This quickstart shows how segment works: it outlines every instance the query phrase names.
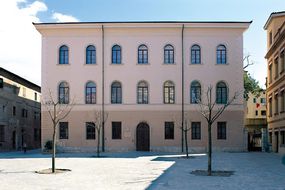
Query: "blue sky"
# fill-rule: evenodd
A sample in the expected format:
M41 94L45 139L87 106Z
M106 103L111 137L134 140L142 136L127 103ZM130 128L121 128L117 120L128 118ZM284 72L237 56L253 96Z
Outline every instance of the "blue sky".
M266 51L266 32L262 29L271 12L285 11L285 0L238 0L240 1L227 0L162 0L72 0L1 0L0 7L7 5L11 6L11 1L15 1L17 6L20 11L29 8L26 12L30 16L32 16L32 21L37 22L85 21L159 21L163 20L196 21L249 21L254 20L249 29L244 35L244 52L250 54L255 64L248 69L252 76L260 81L261 85L265 84L266 68L266 61L264 58ZM6 58L4 66L22 76L26 77L36 83L40 85L40 75L36 75L30 76L29 72L22 69L19 71L10 65ZM34 67L31 64L29 68L38 69L34 71L40 73L40 64ZM0 66L3 59L0 55ZM39 64L39 60L33 64ZM40 41L38 46L40 49Z

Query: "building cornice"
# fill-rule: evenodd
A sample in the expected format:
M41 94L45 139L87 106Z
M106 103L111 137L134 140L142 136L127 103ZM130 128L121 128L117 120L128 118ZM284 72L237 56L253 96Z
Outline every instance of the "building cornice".
M271 13L264 26L264 30L268 30L267 29L273 18L283 16L285 16L285 11L280 11L282 12L275 12Z
M73 29L96 28L101 29L102 25L104 25L104 28L181 28L183 24L185 28L234 28L247 29L252 22L252 21L248 22L226 21L130 21L128 22L74 22L52 23L33 23L33 24L37 29L38 31L52 29Z
M278 37L274 42L270 48L269 49L265 56L266 59L269 59L272 55L277 49L284 41L285 37L285 28L284 28L283 32L282 30ZM285 22L282 24L285 26Z
M24 86L28 87L40 93L41 91L41 87L21 77L1 67L0 68L0 76L2 76L11 80L18 83L23 85Z

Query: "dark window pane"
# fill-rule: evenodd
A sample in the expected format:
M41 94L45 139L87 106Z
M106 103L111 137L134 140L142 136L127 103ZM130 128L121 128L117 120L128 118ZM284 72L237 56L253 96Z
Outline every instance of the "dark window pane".
M165 122L165 139L174 139L174 122Z
M121 139L121 129L122 131L121 126L121 122L112 122L112 139Z
M64 45L60 47L59 52L59 64L68 64L68 47Z
M5 126L4 125L0 125L0 142L5 142Z
M118 45L116 45L112 47L112 63L115 64L120 64L121 62L121 47Z
M192 122L191 125L191 133L192 139L201 139L201 123L199 122Z
M217 139L226 139L226 122L218 122L217 125Z
M96 137L95 128L95 124L92 122L86 122L86 139L95 139Z
M59 125L59 139L68 139L68 122L60 122Z

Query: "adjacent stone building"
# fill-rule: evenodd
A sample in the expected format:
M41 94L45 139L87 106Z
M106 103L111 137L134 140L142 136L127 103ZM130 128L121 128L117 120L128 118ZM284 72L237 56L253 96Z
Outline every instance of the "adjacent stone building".
M249 93L248 100L246 101L245 122L245 126L248 133L248 150L251 151L264 151L268 150L267 126L266 113L266 92L265 90L260 92L260 94L255 95L251 93Z
M58 146L67 151L92 151L96 149L97 134L90 124L93 120L95 111L102 111L109 114L102 131L103 139L103 148L107 151L127 151L131 150L146 151L181 151L183 140L181 131L176 121L181 120L183 112L192 121L187 124L192 129L188 135L190 151L205 151L207 147L207 123L199 111L198 98L205 102L205 94L209 86L213 87L213 100L219 105L224 105L236 92L243 93L243 33L249 26L251 22L79 22L77 23L40 23L34 24L36 28L42 35L42 97L48 99L50 90L54 99L58 99L63 104L69 104L74 96L76 104L70 114L63 122L59 123L58 136ZM231 104L220 118L213 125L213 144L214 150L230 151L242 151L247 149L246 135L244 129L244 110L243 97L239 96L232 106ZM51 120L43 106L42 113L42 147L47 140L52 139Z
M275 152L285 153L285 11L283 12L273 12L269 17L264 27L267 32L267 52L265 56L267 60L267 87L268 117L269 141L272 146L272 150Z
M23 78L0 67L0 151L4 151L21 150L25 142L28 149L40 148L41 143L41 136L40 109L41 88L37 85L30 82Z

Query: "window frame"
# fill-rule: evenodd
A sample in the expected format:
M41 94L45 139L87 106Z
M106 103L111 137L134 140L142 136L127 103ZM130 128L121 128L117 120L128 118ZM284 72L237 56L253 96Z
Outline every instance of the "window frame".
M96 64L96 47L93 45L88 45L86 48L85 60L85 64L88 65Z
M168 44L164 46L164 64L174 64L175 61L174 60L175 57L174 52L175 54L174 49L174 47L170 44Z
M69 123L67 122L59 122L59 139L69 139Z
M199 81L195 80L191 82L190 87L190 103L193 104L198 104L198 101L202 102L201 101L201 85ZM192 98L194 98L193 95L196 94L194 95L199 97L194 99Z
M140 104L148 104L149 102L149 92L148 83L145 81L139 81L139 83L137 85L137 103ZM143 84L145 85L142 85Z
M201 140L201 122L191 122L191 139L194 140Z
M59 65L68 65L69 63L69 47L66 45L61 45L59 48L59 59L58 61Z
M195 44L191 46L191 64L201 64L201 47L197 44Z
M216 61L217 61L216 63L220 65L227 64L227 49L225 45L223 44L221 44L217 46L216 51Z
M175 104L175 84L171 81L166 81L165 83L164 81L163 88L163 98L164 104Z
M92 81L88 81L85 85L85 104L96 104L97 99L96 95L97 97L97 92L96 83ZM91 84L89 85L88 87L88 84ZM90 86L90 85L92 85L94 86ZM89 92L90 94L87 93ZM94 93L93 91L94 89Z
M120 121L112 121L112 140L118 140L122 139L122 122Z
M116 44L112 46L111 62L113 64L122 64L122 49L120 45ZM116 48L118 49L115 49Z
M5 125L0 125L0 132L1 130L0 137L0 142L5 142L6 140L5 136L6 132L5 134L6 130L5 127L6 129Z
M69 92L70 94L69 84L65 81L63 81L59 83L58 88L58 98L59 104L69 104ZM61 86L62 85L64 86Z
M174 140L175 135L173 134L175 133L174 128L174 122L172 121L165 121L164 124L164 139L167 140Z
M95 140L96 138L96 127L94 122L85 122L86 136L86 140Z
M111 87L111 104L122 104L122 86L121 82L117 81L113 81L115 82L112 82ZM121 86L114 86L116 83L120 85ZM115 92L115 99L113 99L113 95Z
M227 140L227 128L226 130L227 126L227 122L223 121L219 121L221 122L217 122L217 140Z
M138 58L137 63L141 65L146 64L148 64L149 63L148 58L148 47L144 44L140 44L142 45L138 46L138 56L137 54Z
M223 81L219 81L216 86L216 103L219 104L227 104L228 102L228 91L229 93L228 85ZM223 85L225 86L218 86L220 85L224 84Z

